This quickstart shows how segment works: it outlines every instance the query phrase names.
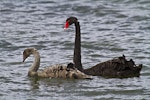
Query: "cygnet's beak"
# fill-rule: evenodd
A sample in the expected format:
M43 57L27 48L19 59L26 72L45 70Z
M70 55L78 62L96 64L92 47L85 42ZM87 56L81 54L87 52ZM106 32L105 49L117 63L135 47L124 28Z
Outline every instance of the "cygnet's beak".
M23 63L25 61L28 56L24 55L23 56Z

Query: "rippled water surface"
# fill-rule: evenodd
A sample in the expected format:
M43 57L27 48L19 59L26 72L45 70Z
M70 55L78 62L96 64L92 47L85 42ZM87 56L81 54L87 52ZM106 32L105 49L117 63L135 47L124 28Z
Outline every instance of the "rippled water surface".
M50 99L57 100L88 100L123 99L139 100L141 99L145 100L150 98L150 0L73 0L75 1L69 0L0 0L0 100L16 99L17 100L46 100ZM100 62L105 61L124 54L126 55L128 59L134 59L137 64L143 64L144 66L141 72L141 76L138 78L116 79L118 78L108 79L101 77L96 77L92 80L72 80L50 79L41 79L29 78L27 75L28 70L33 60L33 55L24 63L22 63L22 53L25 48L30 47L34 47L38 49L41 55L41 69L49 65L72 62L74 43L74 26L71 26L68 30L64 31L63 26L66 19L70 16L76 16L80 21L82 37L82 61L84 68L88 68Z

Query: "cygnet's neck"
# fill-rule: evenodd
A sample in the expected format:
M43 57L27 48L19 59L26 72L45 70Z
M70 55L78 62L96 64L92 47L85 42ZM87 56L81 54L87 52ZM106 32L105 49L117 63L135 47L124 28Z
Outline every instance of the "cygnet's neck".
M32 55L33 53L34 59L33 63L29 70L29 72L37 72L38 68L39 70L40 62L40 56L38 51L37 50L33 50Z

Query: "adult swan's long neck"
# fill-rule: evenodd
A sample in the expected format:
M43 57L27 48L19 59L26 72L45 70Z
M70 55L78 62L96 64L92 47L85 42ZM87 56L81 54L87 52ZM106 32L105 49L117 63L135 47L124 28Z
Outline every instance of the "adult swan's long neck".
M76 31L75 38L75 43L74 52L74 56L73 60L76 68L78 68L81 72L83 70L81 60L81 37L80 30L80 26L78 21L76 21L75 24Z
M81 60L81 38L80 34L81 36L80 31L80 26L77 18L75 17L69 17L66 21L66 23L64 29L67 29L70 25L75 24L75 32L76 30L75 39L74 56L73 55L74 58L73 59L74 65L78 70L83 71Z

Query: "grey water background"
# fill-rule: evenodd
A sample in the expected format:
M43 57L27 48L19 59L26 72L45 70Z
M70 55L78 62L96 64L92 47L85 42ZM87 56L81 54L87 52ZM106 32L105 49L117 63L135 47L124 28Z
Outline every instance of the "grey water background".
M150 0L73 0L75 1L69 0L0 0L0 100L49 100L47 99L56 100L111 100L115 99L138 100L148 100L150 97ZM136 64L143 64L143 68L140 77L121 79L114 78L108 79L101 77L96 77L92 80L76 80L54 79L41 79L29 78L27 75L28 70L31 65L33 60L33 56L27 59L26 63L22 63L22 53L25 48L34 47L38 49L41 55L41 65L40 69L55 64L65 64L72 62L73 56L74 40L75 32L74 25L67 30L62 29L68 16L75 16L79 19L81 27L82 45L82 61L84 68L88 68L100 62L106 61L124 54L126 55L127 59L134 59Z

